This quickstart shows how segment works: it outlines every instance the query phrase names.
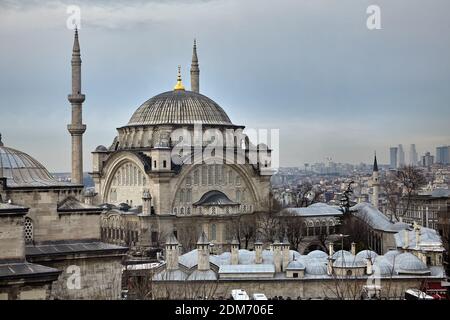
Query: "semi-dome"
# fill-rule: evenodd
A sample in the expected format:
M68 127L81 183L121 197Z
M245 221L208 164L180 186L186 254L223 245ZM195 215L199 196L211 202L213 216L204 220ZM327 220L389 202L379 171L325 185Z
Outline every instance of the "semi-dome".
M202 124L223 125L232 125L231 121L223 109L215 102L209 98L199 93L183 90L173 90L156 95L142 104L134 113L128 123L128 126L143 125L181 124L193 124L200 121Z
M6 147L0 142L0 178L6 178L6 185L9 187L41 187L67 184L69 183L57 182L44 166L31 156L21 151L12 148Z

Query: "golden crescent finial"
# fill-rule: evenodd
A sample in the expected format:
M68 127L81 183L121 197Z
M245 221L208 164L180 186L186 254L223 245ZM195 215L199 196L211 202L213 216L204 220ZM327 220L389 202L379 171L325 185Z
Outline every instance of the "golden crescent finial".
M179 64L178 69L177 78L177 82L175 86L174 85L174 90L185 90L185 88L182 82L181 73L181 67Z

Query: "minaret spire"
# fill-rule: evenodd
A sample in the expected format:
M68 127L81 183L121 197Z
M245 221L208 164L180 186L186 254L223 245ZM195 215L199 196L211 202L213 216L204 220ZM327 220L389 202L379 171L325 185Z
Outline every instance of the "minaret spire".
M377 160L376 155L376 151L374 155L374 160L372 178L372 186L373 190L372 199L372 205L376 208L378 208L379 202L379 193L380 187L379 176Z
M85 95L81 93L81 62L80 48L78 36L78 30L76 27L75 30L71 64L72 68L72 93L68 95L68 100L71 104L72 108L72 119L71 124L68 125L68 130L72 138L72 165L71 182L78 184L83 184L83 161L82 138L87 126L82 123L82 104L85 100Z
M199 93L199 75L200 73L198 60L197 51L196 39L194 39L193 50L192 60L190 72L191 76L191 91Z

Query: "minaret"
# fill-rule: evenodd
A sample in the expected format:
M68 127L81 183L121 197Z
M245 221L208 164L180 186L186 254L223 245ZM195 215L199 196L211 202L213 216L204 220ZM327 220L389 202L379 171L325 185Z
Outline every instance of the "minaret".
M82 104L85 100L85 95L81 93L81 64L80 49L78 37L78 30L75 28L75 32L71 64L72 66L72 93L68 95L68 99L72 107L72 122L68 126L68 131L70 132L72 139L72 167L71 182L78 184L83 184L83 177L82 136L86 129L86 125L82 124Z
M190 71L191 77L191 91L198 93L199 93L199 73L200 73L198 61L197 52L196 40L194 39L193 51L191 67Z
M377 161L376 154L375 152L373 169L372 180L372 186L373 190L372 203L373 206L378 209L379 197L379 192L380 186L379 177L378 166Z

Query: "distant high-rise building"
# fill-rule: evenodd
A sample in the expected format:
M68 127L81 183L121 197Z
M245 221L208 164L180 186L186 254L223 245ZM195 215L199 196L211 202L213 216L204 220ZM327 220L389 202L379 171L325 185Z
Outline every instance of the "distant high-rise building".
M397 162L397 166L400 167L405 165L405 153L402 144L400 144L398 145Z
M431 155L430 152L426 152L424 156L422 156L421 164L425 167L429 167L429 166L433 165L434 161L434 156Z
M415 144L411 144L410 146L409 155L409 164L414 166L418 165L418 153L417 153Z
M398 148L396 147L391 147L390 150L390 168L393 169L397 169L398 163L398 156L397 158L398 152Z
M441 146L436 148L436 153L435 162L441 164L450 164L450 146Z

